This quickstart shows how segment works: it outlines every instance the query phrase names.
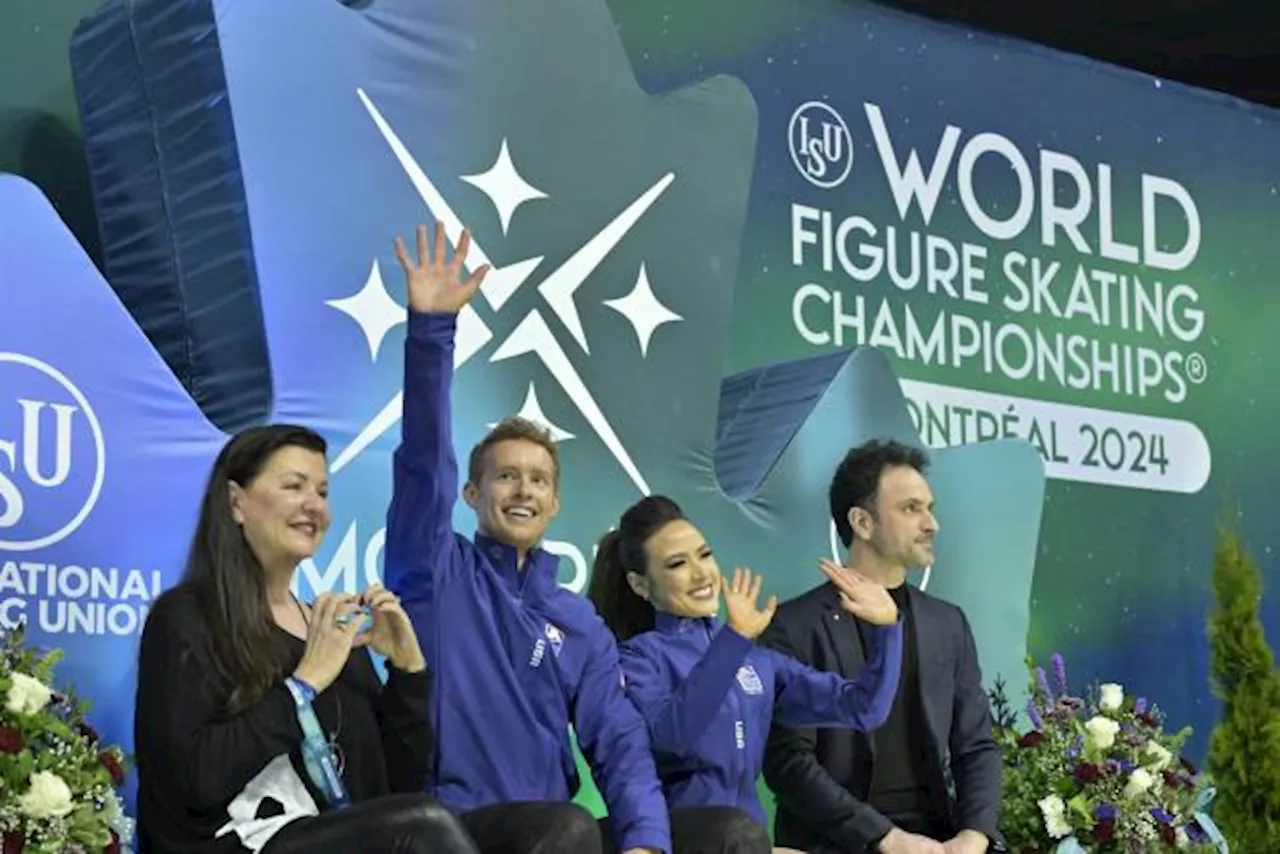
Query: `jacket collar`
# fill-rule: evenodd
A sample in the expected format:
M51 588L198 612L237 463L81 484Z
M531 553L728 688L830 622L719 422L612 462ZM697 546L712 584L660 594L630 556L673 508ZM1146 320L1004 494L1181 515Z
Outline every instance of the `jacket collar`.
M670 634L680 634L700 629L711 634L719 627L719 620L714 617L694 617L680 616L665 612L657 612L655 616L655 629L660 632Z
M546 595L556 587L560 558L536 546L527 553L524 571L517 565L517 548L487 535L476 532L473 540L478 550L482 552L514 595L520 596L533 592Z

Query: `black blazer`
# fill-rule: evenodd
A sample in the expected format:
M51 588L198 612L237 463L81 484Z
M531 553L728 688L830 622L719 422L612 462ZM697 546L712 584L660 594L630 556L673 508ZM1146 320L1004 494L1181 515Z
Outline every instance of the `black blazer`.
M992 851L1005 848L997 830L1002 792L1002 756L993 738L989 701L982 685L976 645L962 609L912 587L907 593L914 620L919 666L919 685L902 684L899 689L920 692L929 745L929 784L935 800L946 803L951 824L957 830L974 829L993 839ZM831 848L850 854L862 852L893 828L891 822L865 802L875 753L866 734L846 729L790 729L774 720L766 752L763 776L777 798L776 844L808 850ZM781 605L760 642L816 668L855 678L866 664L855 620L840 607L838 593L829 582Z

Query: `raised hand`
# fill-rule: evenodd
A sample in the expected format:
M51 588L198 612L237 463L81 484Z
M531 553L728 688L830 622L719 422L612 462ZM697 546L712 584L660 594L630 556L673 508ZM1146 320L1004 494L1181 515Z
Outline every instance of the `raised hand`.
M365 590L360 596L360 603L369 609L371 620L371 627L357 638L357 643L370 646L400 671L417 672L425 668L425 660L412 624L396 595L375 583Z
M756 607L762 585L762 577L742 568L736 568L731 582L721 575L721 589L725 602L729 626L737 633L749 639L755 639L766 629L775 614L778 604L776 596L770 596L763 609Z
M898 608L886 588L852 569L841 566L828 559L819 560L819 568L836 587L839 592L843 609L854 616L874 625L891 625L898 620Z
M317 598L310 611L305 651L293 675L310 685L317 692L322 692L335 681L347 661L360 629L361 620L355 619L360 609L358 598L350 594L324 593Z
M483 281L490 268L485 265L476 270L466 279L462 279L463 268L470 245L470 231L464 230L452 260L446 261L447 247L444 225L437 223L435 227L434 252L429 248L427 226L417 226L417 261L410 258L404 242L398 235L395 241L395 253L405 273L410 310L420 313L457 313L467 304Z

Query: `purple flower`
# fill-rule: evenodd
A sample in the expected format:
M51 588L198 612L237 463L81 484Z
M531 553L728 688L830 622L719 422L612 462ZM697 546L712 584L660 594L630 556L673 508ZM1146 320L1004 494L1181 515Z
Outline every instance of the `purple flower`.
M1208 836L1199 823L1193 820L1185 825L1185 829L1189 839L1196 844L1203 844L1208 842Z
M1150 814L1158 821L1162 823L1171 823L1173 820L1173 816L1161 808L1157 807L1150 810Z
M1126 774L1132 772L1135 767L1135 763L1127 759L1120 759L1120 770Z
M1028 699L1026 710L1028 717L1034 729L1038 730L1043 728L1043 721L1039 713L1034 699Z
M1060 653L1055 653L1050 657L1059 694L1066 694L1068 690L1068 686L1065 659Z
M1043 667L1036 666L1036 681L1039 692L1044 697L1047 704L1056 696L1051 690L1048 682L1047 675Z
M1100 820L1114 820L1117 814L1117 810L1113 805L1107 804L1099 804L1095 810L1095 817Z
M1121 765L1116 759L1106 759L1103 764L1104 771L1110 776L1113 776L1121 772Z
M1082 749L1083 742L1083 738L1077 738L1072 744L1068 750L1067 758L1073 761L1078 758Z
M1144 697L1140 697L1136 699L1133 711L1137 715L1143 714L1147 708L1147 699Z

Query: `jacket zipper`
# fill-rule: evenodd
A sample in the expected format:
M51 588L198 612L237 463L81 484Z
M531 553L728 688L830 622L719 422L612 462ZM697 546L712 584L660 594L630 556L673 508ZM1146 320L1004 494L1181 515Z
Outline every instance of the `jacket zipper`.
M736 791L739 787L739 783L746 772L745 767L745 755L747 747L747 731L746 722L744 718L742 701L739 696L737 679L735 674L734 684L730 686L729 695L731 710L733 714L734 724L733 741L734 749L729 766L731 777L726 783ZM710 641L711 633L708 627L707 632Z

